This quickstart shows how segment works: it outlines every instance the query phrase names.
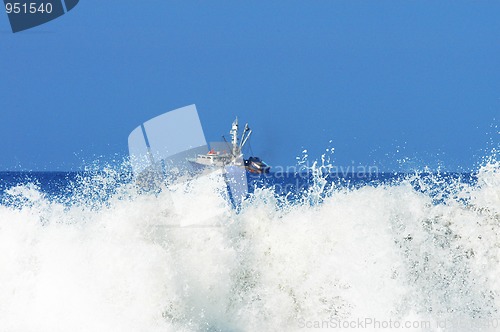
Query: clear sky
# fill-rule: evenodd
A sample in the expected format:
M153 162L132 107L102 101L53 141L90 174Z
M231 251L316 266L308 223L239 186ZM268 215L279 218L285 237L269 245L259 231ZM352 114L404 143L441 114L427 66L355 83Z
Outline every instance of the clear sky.
M311 158L319 157L328 147L335 147L334 162L338 165L379 165L383 170L440 165L449 170L470 169L499 142L500 90L500 1L337 1L333 0L299 1L174 1L164 0L130 1L81 0L77 7L65 15L40 27L14 34L10 30L7 15L0 13L0 170L76 170L96 160L107 161L127 155L127 135L142 122L169 110L196 103L208 141L217 140L227 132L235 116L249 122L254 132L252 149L271 165L293 165L303 149L308 149ZM409 166L399 164L405 157Z

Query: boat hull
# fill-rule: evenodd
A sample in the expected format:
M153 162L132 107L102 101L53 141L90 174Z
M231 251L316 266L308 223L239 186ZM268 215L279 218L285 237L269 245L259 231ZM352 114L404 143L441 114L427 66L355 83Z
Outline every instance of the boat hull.
M251 158L245 160L244 162L246 170L250 172L250 173L259 174L265 174L269 173L270 169L270 167L258 157L249 157Z

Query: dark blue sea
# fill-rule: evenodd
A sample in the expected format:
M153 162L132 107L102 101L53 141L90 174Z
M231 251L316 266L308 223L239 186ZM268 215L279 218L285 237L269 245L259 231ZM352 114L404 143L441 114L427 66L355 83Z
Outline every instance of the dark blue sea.
M412 185L415 190L430 193L432 189L446 193L450 188L458 183L474 186L477 182L477 173L465 173L449 172L431 173L425 172L403 173L394 172L386 173L324 173L319 177L311 172L288 173L284 172L271 172L267 174L255 174L247 172L246 176L250 196L256 189L271 188L277 196L287 196L295 199L311 190L321 182L323 195L334 189L354 189L369 186L394 185L406 181ZM110 171L104 172L56 172L0 172L0 198L4 199L6 190L20 186L30 186L36 189L46 197L55 200L68 200L80 190L87 190L87 194L92 194L94 190L102 193L102 189L107 193L101 197L93 197L98 200L103 200L111 196L121 186L133 183L133 175L129 172Z

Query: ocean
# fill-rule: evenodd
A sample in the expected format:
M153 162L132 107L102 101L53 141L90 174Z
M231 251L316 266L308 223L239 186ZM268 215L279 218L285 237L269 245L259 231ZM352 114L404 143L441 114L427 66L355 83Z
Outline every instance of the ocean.
M419 172L407 173L332 173L325 167L314 167L298 173L276 172L265 175L248 175L250 191L247 198L235 207L231 202L223 177L217 173L149 193L138 190L129 172L114 168L83 172L1 172L0 178L0 331L303 331L307 330L366 331L395 330L424 331L499 331L500 324L500 162L490 161L470 173Z

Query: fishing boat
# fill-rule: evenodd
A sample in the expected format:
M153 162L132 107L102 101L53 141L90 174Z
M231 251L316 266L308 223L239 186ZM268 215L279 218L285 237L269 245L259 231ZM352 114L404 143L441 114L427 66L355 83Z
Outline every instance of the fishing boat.
M258 157L254 157L252 156L245 160L242 150L249 141L250 136L253 132L246 123L242 133L239 137L239 129L238 118L236 118L232 125L230 132L231 139L229 143L224 137L224 142L218 142L210 143L210 150L205 154L199 154L194 158L189 160L196 166L221 167L228 166L241 166L251 173L263 174L269 172L270 168L267 164Z
M238 118L233 122L230 132L231 137L229 142L223 137L225 141L207 143L195 104L180 108L164 113L141 124L130 133L128 141L130 161L133 172L138 182L143 182L148 186L153 183L153 187L162 182L166 177L171 178L173 174L196 173L201 169L208 168L223 168L227 178L232 177L237 178L237 183L246 184L246 181L240 181L246 172L261 174L270 172L270 167L258 157L252 156L245 159L242 150L248 144L252 132L247 123L240 136ZM230 187L235 188L234 182Z

